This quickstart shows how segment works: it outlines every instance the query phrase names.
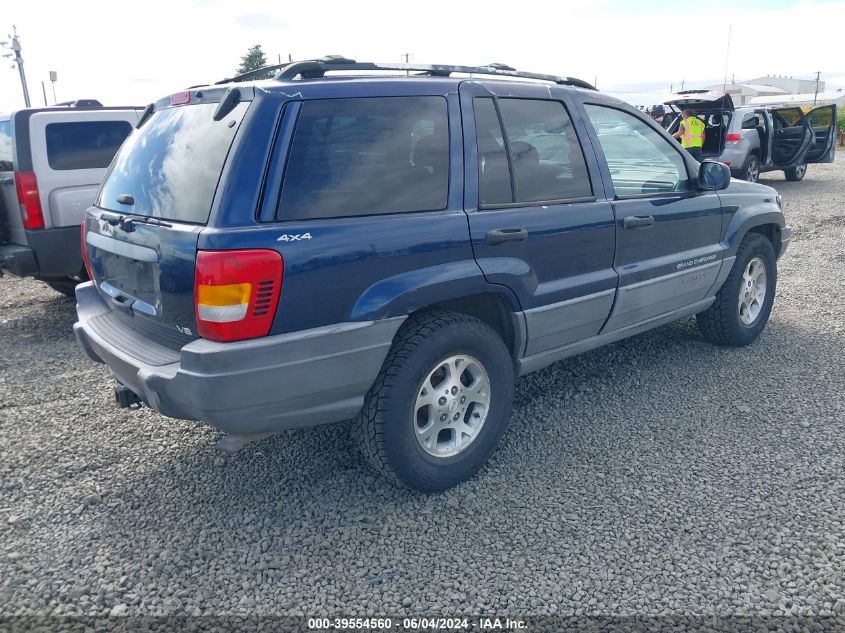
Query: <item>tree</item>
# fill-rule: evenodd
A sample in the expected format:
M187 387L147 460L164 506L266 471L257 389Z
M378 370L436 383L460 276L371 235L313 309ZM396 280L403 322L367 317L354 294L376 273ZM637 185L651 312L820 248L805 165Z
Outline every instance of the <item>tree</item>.
M246 55L242 57L240 66L236 72L238 75L252 71L267 65L266 56L259 43L249 49ZM252 77L254 79L266 79L273 76L273 72L259 73Z

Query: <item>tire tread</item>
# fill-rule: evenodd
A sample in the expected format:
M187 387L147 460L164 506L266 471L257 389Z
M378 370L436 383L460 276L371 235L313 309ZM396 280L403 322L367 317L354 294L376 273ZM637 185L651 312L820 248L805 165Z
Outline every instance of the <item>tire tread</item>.
M387 395L394 388L400 368L407 363L424 343L440 330L471 321L485 336L491 337L491 343L503 345L500 337L489 325L482 321L462 314L440 310L433 310L412 316L400 327L393 344L373 385L367 394L361 411L354 421L356 438L363 456L375 470L399 485L407 485L388 462L383 425L386 417Z
M733 288L736 277L742 275L744 271L744 263L749 253L755 250L759 246L764 244L773 249L771 243L765 236L758 234L749 234L744 238L737 251L735 261L732 269L716 296L715 302L706 310L696 315L697 324L703 336L710 342L721 345L737 345L731 331L731 326L737 306L737 298L730 292L725 291ZM768 274L775 274L774 270Z

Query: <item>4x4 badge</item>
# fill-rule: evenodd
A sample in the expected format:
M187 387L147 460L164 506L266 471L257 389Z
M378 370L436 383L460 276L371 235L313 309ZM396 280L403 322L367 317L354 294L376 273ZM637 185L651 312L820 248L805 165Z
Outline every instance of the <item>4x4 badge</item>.
M297 241L308 240L312 239L310 232L308 232L301 234L283 234L276 240L282 242Z

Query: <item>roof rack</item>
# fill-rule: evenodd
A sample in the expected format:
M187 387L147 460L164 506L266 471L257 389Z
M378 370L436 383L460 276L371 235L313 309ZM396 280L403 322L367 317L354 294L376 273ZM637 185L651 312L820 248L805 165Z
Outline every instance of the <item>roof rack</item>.
M63 107L86 108L102 108L103 104L99 101L95 99L76 99L78 100L67 101L54 104L55 107L63 106Z
M518 71L508 65L497 63L476 67L451 65L397 64L387 64L367 62L360 62L337 55L331 55L319 59L300 61L262 67L237 76L216 82L218 84L245 81L268 72L277 71L273 79L280 81L289 81L297 78L306 79L322 78L329 71L396 71L420 73L427 76L447 77L455 73L522 78L545 81L587 89L597 90L592 84L576 78Z

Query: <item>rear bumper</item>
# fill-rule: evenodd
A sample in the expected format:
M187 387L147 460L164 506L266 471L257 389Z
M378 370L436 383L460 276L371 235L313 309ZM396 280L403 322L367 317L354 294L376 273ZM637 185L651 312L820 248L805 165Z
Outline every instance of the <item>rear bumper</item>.
M34 276L38 275L38 268L36 259L33 250L29 247L17 244L4 244L0 246L0 274L4 270L21 277Z
M231 434L244 435L269 432L333 422L351 418L360 411L364 397L378 374L403 317L378 321L344 323L297 332L232 343L196 340L177 350L162 351L161 346L138 333L122 331L123 344L118 347L97 323L110 314L92 282L80 284L76 289L78 317L74 331L81 346L93 360L107 364L118 381L136 393L145 404L169 417L202 421ZM128 350L157 347L154 364L140 360ZM125 345L127 335L136 338L132 345Z
M83 268L80 240L80 229L78 225L65 227L25 231L26 244L7 244L0 246L0 267L15 275L23 277L30 276L49 278L58 278L79 275Z

